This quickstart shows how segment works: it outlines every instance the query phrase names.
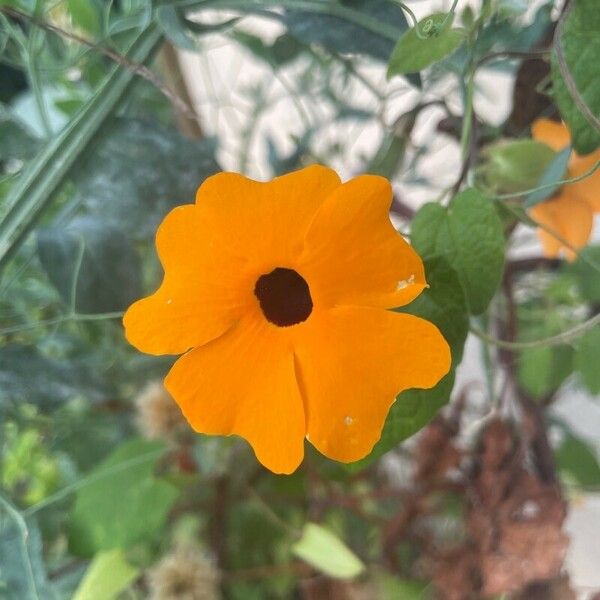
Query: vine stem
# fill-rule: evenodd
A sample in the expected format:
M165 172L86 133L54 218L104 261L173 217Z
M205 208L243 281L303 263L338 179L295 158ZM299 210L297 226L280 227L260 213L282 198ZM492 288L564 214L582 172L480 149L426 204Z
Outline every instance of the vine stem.
M303 533L284 521L251 486L247 486L246 489L248 494L255 502L265 516L275 525L280 529L295 539L299 539Z
M600 160L598 160L588 171L576 177L565 179L526 190L520 191L515 193L497 194L493 196L497 200L509 199L530 194L539 191L579 182L593 175L600 167Z
M121 310L116 312L112 312L91 314L79 314L77 313L69 314L58 317L6 328L0 330L0 336L38 328L39 327L55 325L70 321L75 321L79 322L117 319L122 317L124 313Z
M475 68L470 68L468 72L467 83L465 91L465 113L463 118L463 122L460 145L461 147L461 156L464 162L469 156L469 150L473 125L474 108L473 103L474 99L475 81L474 77L475 73Z
M471 325L470 330L473 334L488 344L496 346L500 348L516 352L542 347L548 347L568 343L598 325L600 325L600 314L598 314L584 322L577 325L570 329L556 335L541 339L525 342L512 342L496 338L477 328Z
M93 483L95 483L113 475L158 459L164 451L162 450L154 450L121 462L108 468L90 474L66 486L26 509L22 513L23 517L27 518L51 505L62 500L71 494Z

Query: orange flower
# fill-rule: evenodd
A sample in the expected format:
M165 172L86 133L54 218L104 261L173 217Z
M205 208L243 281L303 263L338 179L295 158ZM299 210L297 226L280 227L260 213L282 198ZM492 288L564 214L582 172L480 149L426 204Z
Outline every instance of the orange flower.
M552 198L533 207L530 212L534 219L557 233L575 248L582 248L588 241L593 227L593 214L600 211L600 169L588 177L579 182L562 186ZM548 119L539 119L532 126L533 138L545 143L558 153L571 143L570 133L565 125ZM582 157L573 151L569 161L567 174L568 178L574 178L584 174L592 168L600 158L600 149L591 154ZM538 229L538 234L542 244L545 256L552 258L557 257L563 247L562 243L545 230ZM577 256L570 248L564 248L567 259L572 260Z
M294 472L303 459L305 437L326 456L347 463L366 456L379 438L386 415L398 392L410 388L431 388L449 371L451 352L436 326L417 317L385 310L410 303L426 286L422 260L394 229L388 215L392 195L390 183L380 176L362 175L342 185L335 171L315 165L262 184L234 173L221 173L207 179L199 188L195 204L177 207L165 218L157 233L157 249L166 273L157 292L131 305L124 318L127 340L148 354L184 354L175 364L164 382L194 429L205 434L239 434L251 444L259 461L276 473Z

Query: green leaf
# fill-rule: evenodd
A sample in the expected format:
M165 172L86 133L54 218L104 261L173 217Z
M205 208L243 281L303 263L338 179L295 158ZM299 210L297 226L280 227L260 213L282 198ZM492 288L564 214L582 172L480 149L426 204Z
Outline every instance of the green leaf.
M387 61L392 51L394 43L407 28L406 20L400 7L387 0L347 0L342 3L335 0L322 2L323 9L319 11L293 10L287 7L282 19L289 30L302 44L317 43L334 52L344 54L364 54L383 61Z
M33 135L25 126L16 119L4 113L0 113L0 163L8 159L26 160L32 157L37 150L39 143Z
M381 572L376 575L376 579L378 595L379 600L426 600L426 590L431 584L426 581L401 579L385 572Z
M292 552L312 566L330 577L344 579L356 577L364 571L365 567L358 557L336 536L328 530L319 525L313 523L309 523L304 526L301 538L292 547Z
M455 378L455 372L453 368L436 386L428 390L415 389L406 391L400 394L391 408L382 432L381 438L363 464L357 463L361 468L366 466L393 448L419 431L428 424L442 407L449 401Z
M43 562L41 537L36 522L30 519L26 521L16 508L0 497L0 597L4 600L53 600L55 596L47 577Z
M67 360L56 360L42 355L35 347L16 344L7 344L0 348L0 407L7 402L17 403L28 402L36 405L44 410L52 409L73 398L84 397L87 401L96 402L108 399L115 391L97 373L91 372L89 368L80 361L71 358Z
M157 461L163 450L161 443L138 440L131 440L120 447L87 476L88 483L79 490L71 516L69 535L69 546L74 555L91 556L97 552L117 548L127 548L142 540L154 537L164 525L169 510L178 496L176 488L170 484L154 477L153 472Z
M407 142L415 122L415 112L408 112L402 119L398 120L395 127L389 132L384 135L378 149L372 158L366 170L368 173L380 175L392 180L401 166L404 160Z
M126 589L137 577L139 573L139 569L129 564L121 548L99 553L94 557L74 595L72 600L112 600L117 597L119 593Z
M556 461L561 472L565 473L576 482L580 485L586 488L597 488L600 484L600 467L598 463L598 458L594 450L587 444L568 433L556 453Z
M197 42L191 34L181 10L174 6L164 5L156 8L156 20L158 25L164 33L167 38L175 45L183 49L194 52L198 50Z
M498 14L505 17L518 16L527 11L527 0L499 0L496 9Z
M518 380L522 388L528 393L536 398L541 398L557 389L571 373L573 368L573 352L571 348L566 346L555 346L553 347L543 347L528 349L521 352L519 356L518 371Z
M577 259L574 263L568 265L564 268L568 273L572 273L575 279L578 290L582 297L589 302L600 302L600 278L597 272L590 263L600 265L600 245L594 245L582 249Z
M426 278L429 285L417 299L399 311L415 315L433 323L438 327L451 348L453 368L460 363L469 327L468 311L465 296L458 276L445 259L441 258L425 260L425 268Z
M566 175L568 163L571 155L571 148L568 147L557 153L553 159L546 168L535 186L543 188L532 192L527 196L524 203L525 207L530 208L551 197L559 186L558 182L564 179ZM552 185L554 187L545 187Z
M578 339L575 355L574 362L575 369L579 374L586 388L593 394L600 394L600 326L588 331Z
M429 287L414 301L401 311L421 317L436 324L451 347L452 356L452 370L434 388L427 390L408 390L399 394L389 413L380 439L369 456L362 460L345 467L352 472L358 471L373 463L378 458L425 426L448 401L453 387L455 370L461 360L469 325L466 301L458 276L444 259L434 259L425 262L425 271Z
M489 2L486 10L483 6L478 21L477 41L473 48L465 44L444 61L457 74L464 72L470 61L474 59L477 61L493 52L500 52L517 49L526 51L535 48L542 42L553 22L552 15L552 2L542 5L537 11L530 25L525 26L522 20L504 18L498 14L490 15L493 9ZM487 68L500 66L503 70L510 69L514 70L516 63L508 58L488 63ZM483 16L487 10L488 16Z
M166 213L177 205L194 202L195 192L205 178L220 170L214 158L214 141L210 139L195 141L184 138L175 131L156 122L133 119L117 119L85 156L74 182L77 190L74 201L81 204L87 213L119 229L135 240L147 240L154 237L156 229Z
M600 54L600 14L597 0L577 0L573 5L564 25L561 43L567 68L577 89L580 100L596 118L600 113L600 62L597 58ZM580 154L589 154L600 146L600 132L587 116L580 111L560 72L558 56L556 50L552 54L552 73L554 97L563 118L571 131L573 147Z
M489 147L485 152L486 160L483 166L478 169L478 175L486 187L498 193L515 193L535 187L555 158L555 154L550 147L543 143L529 139L510 141L511 142L502 142Z
M501 222L492 202L474 189L468 189L457 195L447 209L435 203L426 204L416 214L412 223L411 240L415 248L423 258L444 257L457 273L466 297L470 312L475 315L484 312L501 282L504 263L504 239Z
M75 219L66 227L56 227L37 230L37 242L39 258L52 283L60 293L65 303L80 313L98 313L120 311L125 309L142 294L141 279L141 266L136 250L126 235L115 226L90 217L80 217Z
M448 18L448 13L436 13L421 20L418 24L418 29L421 34L429 36L425 39L420 39L414 27L403 34L396 44L389 61L387 73L388 79L394 76L417 72L446 57L459 47L465 38L464 32L460 30L451 28L452 17ZM442 27L444 20L446 24Z
M235 31L231 36L240 44L251 52L256 57L264 61L272 67L277 68L282 66L288 63L299 55L304 47L294 37L288 34L283 34L277 38L270 44L266 43L262 38L243 31Z
M237 18L232 18L220 23L209 24L205 24L186 19L184 11L177 7L169 5L157 6L155 13L155 19L158 25L168 39L176 46L189 51L196 52L200 49L195 36L216 32L223 31L231 27L240 20Z
M98 34L101 32L102 14L101 6L94 0L67 0L67 7L72 19L74 25L87 31L94 34Z

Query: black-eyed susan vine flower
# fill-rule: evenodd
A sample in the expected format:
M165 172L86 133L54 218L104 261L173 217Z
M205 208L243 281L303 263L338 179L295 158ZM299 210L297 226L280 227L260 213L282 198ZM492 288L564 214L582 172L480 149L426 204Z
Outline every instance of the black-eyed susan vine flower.
M292 473L302 461L305 438L326 456L346 463L366 457L380 436L385 418L398 393L408 388L431 388L448 372L451 358L448 345L435 325L422 319L388 310L411 302L426 286L423 262L392 226L388 216L392 195L390 183L380 176L363 175L342 184L335 171L315 165L262 184L234 173L221 173L206 179L197 192L196 204L180 206L169 213L157 231L157 249L166 274L157 292L131 305L124 318L127 339L137 348L150 354L181 354L164 382L194 429L205 434L237 434L249 441L262 465L277 473Z
M549 199L533 207L530 212L534 219L557 233L575 249L580 249L586 245L592 232L594 213L600 212L600 169L581 181L560 187L556 194ZM532 134L533 138L546 144L557 152L566 149L571 143L570 132L564 124L547 119L539 119L532 125ZM569 160L567 174L570 178L578 177L591 170L600 159L600 149L583 157L573 151ZM572 249L564 247L563 243L549 232L540 228L538 234L546 257L556 258L563 249L568 260L573 260L576 256Z

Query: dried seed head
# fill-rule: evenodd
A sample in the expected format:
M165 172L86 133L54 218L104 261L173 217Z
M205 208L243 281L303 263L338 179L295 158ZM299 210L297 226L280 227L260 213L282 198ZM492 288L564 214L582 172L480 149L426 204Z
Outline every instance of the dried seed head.
M149 600L219 600L220 596L218 583L219 577L217 570L209 559L199 550L190 546L179 546L171 553L167 555L148 573L149 595Z
M161 381L153 381L148 384L140 394L136 397L135 402L137 413L137 422L140 432L149 439L157 439L172 440L181 431L189 428L178 406Z

